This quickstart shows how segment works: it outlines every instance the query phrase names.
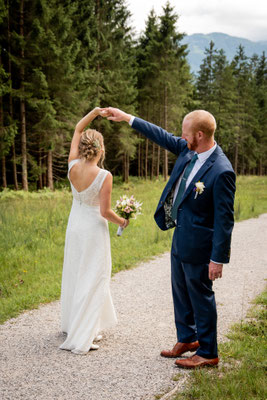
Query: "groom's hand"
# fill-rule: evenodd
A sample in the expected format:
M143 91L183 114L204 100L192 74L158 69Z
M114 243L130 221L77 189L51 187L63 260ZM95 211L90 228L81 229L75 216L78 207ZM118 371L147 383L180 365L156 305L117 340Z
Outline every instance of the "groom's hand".
M210 260L209 267L209 279L213 281L218 278L221 278L222 276L222 274L223 264L217 264L211 261Z
M130 119L131 119L131 115L126 113L119 109L111 107L106 107L108 108L104 108L101 110L105 111L107 115L107 119L110 120L118 122L124 121L129 123Z

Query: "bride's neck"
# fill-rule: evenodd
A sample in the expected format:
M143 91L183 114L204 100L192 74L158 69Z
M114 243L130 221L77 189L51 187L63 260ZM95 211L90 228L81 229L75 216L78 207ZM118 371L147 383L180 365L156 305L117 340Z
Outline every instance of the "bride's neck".
M84 162L86 166L92 167L97 166L99 160L92 160L88 161L88 160Z

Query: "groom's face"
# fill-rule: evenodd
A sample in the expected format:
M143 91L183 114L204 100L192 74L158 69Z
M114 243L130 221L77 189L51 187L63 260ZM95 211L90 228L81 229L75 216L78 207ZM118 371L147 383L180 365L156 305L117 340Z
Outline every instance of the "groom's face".
M187 141L187 146L189 150L196 151L198 147L198 138L196 134L192 132L191 123L190 119L186 119L183 121L182 128L182 138Z

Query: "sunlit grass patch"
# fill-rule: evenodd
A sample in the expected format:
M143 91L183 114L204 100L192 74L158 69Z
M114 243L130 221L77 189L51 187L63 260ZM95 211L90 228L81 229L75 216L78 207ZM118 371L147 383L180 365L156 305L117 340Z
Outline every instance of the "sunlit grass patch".
M256 217L263 213L267 212L267 176L237 176L237 189L235 199L235 220L237 221L244 220L249 218Z

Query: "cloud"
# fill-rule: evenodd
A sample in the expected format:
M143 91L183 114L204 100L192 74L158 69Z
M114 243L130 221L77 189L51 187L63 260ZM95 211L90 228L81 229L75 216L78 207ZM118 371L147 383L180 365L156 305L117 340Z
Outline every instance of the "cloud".
M251 1L239 0L170 0L170 4L174 7L179 16L178 27L180 31L188 34L197 33L203 33L220 32L253 40L267 40L267 0L255 0ZM132 23L139 32L144 29L149 11L154 7L157 15L162 14L162 7L166 5L166 0L126 0L132 13Z
M180 2L177 7L180 18L180 26L189 34L198 32L201 33L207 33L216 31L227 33L231 35L246 37L252 40L263 40L267 39L267 4L266 0L255 0L252 2L246 2L238 0L217 0L202 2L195 0Z

